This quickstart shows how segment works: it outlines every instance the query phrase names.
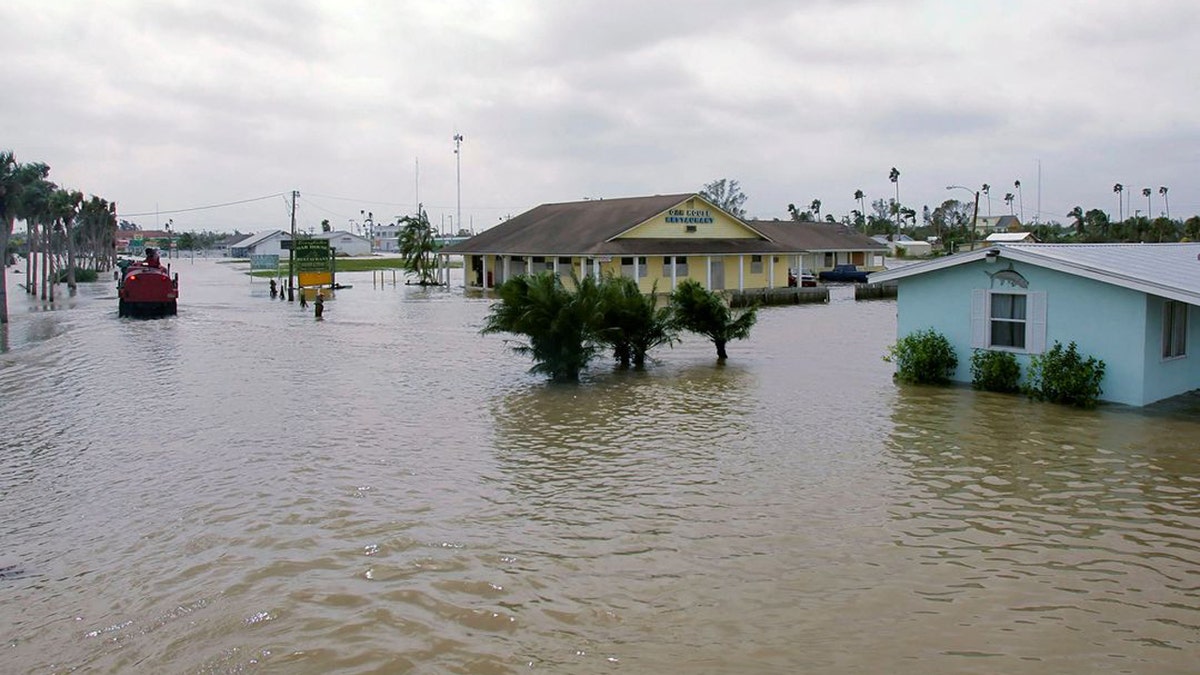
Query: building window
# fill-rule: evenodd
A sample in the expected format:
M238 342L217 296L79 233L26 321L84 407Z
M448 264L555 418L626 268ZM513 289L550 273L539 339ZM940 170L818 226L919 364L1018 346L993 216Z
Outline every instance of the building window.
M1018 292L1003 292L986 289L974 289L972 293L971 312L971 348L1039 354L1045 352L1047 337L1047 304L1046 293L1038 291Z
M1164 303L1162 349L1162 355L1164 359L1178 358L1186 355L1188 308L1187 304L1182 302L1169 300Z
M675 273L677 277L686 277L688 274L687 260L686 256L677 256L674 258L675 264ZM664 256L663 261L663 276L670 279L672 268L672 256Z
M990 333L989 346L1024 350L1026 345L1026 296L1022 294L1010 294L992 293L990 299Z
M763 255L752 255L751 258L750 272L753 274L761 274L763 271Z

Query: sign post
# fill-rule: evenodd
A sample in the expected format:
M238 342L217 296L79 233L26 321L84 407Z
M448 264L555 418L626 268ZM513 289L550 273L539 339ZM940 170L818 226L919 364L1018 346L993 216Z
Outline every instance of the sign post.
M300 287L332 285L331 252L328 240L322 239L301 239L293 241L293 253L295 257L297 273Z

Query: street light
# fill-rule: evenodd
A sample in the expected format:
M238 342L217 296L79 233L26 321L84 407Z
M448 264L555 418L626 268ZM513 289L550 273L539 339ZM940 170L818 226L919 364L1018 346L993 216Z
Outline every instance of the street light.
M962 189L974 195L974 207L969 240L970 244L970 250L974 250L974 242L978 212L979 191L974 191L966 187L958 185L946 186L945 190Z
M456 220L458 223L458 227L462 228L461 207L461 156L460 147L464 138L460 133L455 133L453 137L455 145L454 153L456 156L456 187L457 203Z

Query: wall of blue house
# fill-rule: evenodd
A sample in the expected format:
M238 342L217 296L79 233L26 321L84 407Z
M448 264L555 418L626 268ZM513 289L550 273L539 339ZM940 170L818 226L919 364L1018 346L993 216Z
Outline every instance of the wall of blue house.
M1200 386L1200 306L1188 306L1188 316L1186 356L1169 359L1162 359L1162 336L1165 300L1155 296L1147 296L1144 368L1147 374L1144 400L1148 403L1185 392Z
M897 321L898 337L927 328L934 328L947 337L958 355L959 363L953 380L970 383L971 331L971 296L974 289L1013 290L1012 286L993 281L989 275L1010 268L1028 281L1028 291L1046 292L1046 344L1049 349L1057 341L1067 345L1074 340L1081 355L1102 359L1106 365L1102 399L1132 405L1142 405L1154 399L1146 397L1145 374L1148 353L1161 351L1161 335L1153 333L1153 345L1147 345L1152 330L1147 326L1148 301L1143 293L1002 258L994 262L977 261L898 280ZM1028 370L1029 354L1017 353L1023 374Z

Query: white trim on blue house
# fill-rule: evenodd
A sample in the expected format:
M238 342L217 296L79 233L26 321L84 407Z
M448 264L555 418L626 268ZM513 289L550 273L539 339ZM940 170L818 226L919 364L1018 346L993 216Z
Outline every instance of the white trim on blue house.
M871 283L882 283L989 258L1014 260L1194 305L1200 305L1200 243L1177 244L1005 244L873 273Z

